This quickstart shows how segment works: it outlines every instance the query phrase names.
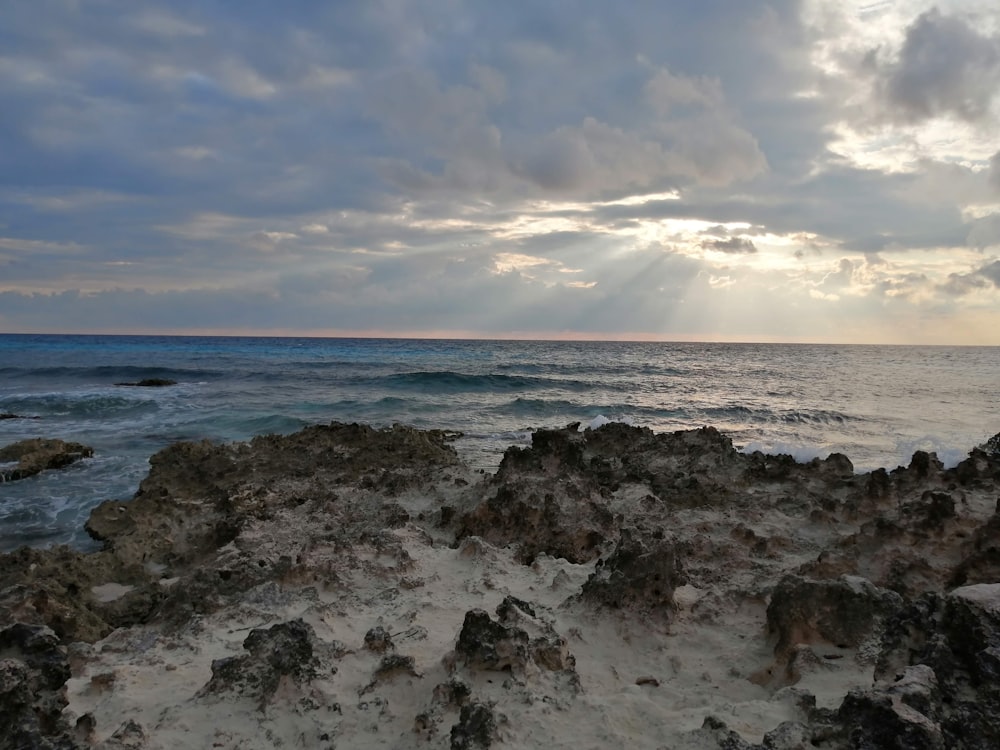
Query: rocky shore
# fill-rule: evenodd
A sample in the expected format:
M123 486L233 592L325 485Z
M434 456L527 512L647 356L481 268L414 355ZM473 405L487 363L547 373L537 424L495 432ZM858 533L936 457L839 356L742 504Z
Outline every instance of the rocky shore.
M98 552L23 549L0 557L0 747L23 748L535 748L704 748L788 750L803 748L1000 748L1000 435L948 470L932 454L917 452L907 467L858 474L843 454L800 464L787 455L742 454L714 428L663 434L620 424L535 432L531 448L510 448L495 475L472 471L458 458L446 432L333 424L239 444L178 443L156 454L134 499L95 507L86 529L105 546Z

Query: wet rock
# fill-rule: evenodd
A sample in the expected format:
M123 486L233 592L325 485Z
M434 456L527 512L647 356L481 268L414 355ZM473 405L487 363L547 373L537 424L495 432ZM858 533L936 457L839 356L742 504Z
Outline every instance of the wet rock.
M997 433L980 446L979 449L988 456L995 458L1000 458L1000 433Z
M63 468L93 455L93 449L80 443L68 442L59 439L34 438L16 442L0 448L0 463L18 462L13 468L0 469L0 482L24 479L38 474L46 470Z
M75 748L84 746L61 713L67 704L62 688L71 675L65 649L59 645L58 637L50 629L17 623L0 629L0 744L6 747L19 748Z
M781 579L774 591L767 609L768 632L776 636L775 654L779 661L787 660L796 645L824 642L839 647L856 647L879 637L886 619L903 607L903 600L897 593L878 588L865 578L846 575L834 580L814 581L795 575L788 575Z
M316 677L319 662L316 653L316 638L311 626L299 619L275 625L266 629L253 629L242 645L249 653L243 656L215 660L211 665L212 677L202 690L202 694L233 692L258 699L262 706L274 695L283 677L297 684L302 684Z
M675 588L684 582L675 545L667 540L646 538L635 530L625 530L612 554L598 561L594 571L584 585L581 594L581 600L616 609L629 609L670 615L676 608L673 598Z
M163 387L176 385L177 381L171 379L159 378L148 378L133 382L121 382L115 383L116 386L127 387Z
M38 416L30 416L20 415L12 413L0 413L0 420L21 419L31 419L36 420L41 418Z
M490 747L496 738L497 724L497 718L492 706L481 702L473 702L462 706L458 722L452 728L450 734L450 744L451 750L484 750Z

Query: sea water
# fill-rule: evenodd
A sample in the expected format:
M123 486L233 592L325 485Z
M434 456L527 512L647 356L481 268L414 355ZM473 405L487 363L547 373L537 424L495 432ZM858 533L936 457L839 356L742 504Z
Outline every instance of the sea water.
M462 432L454 446L471 466L493 471L507 446L528 444L533 429L579 423L583 428L617 420L663 432L711 425L729 434L739 449L791 454L800 459L845 452L859 471L905 464L916 449L935 451L946 464L953 464L1000 429L1000 348L744 344L485 341L215 337L0 335L0 411L39 419L0 419L0 445L31 437L51 437L85 443L94 449L94 458L28 479L0 484L0 550L64 543L91 548L82 526L91 508L106 499L128 500L146 474L150 455L180 440L240 441L265 433L289 433L307 425L336 420L386 426L397 423ZM149 378L172 379L178 384L158 389L115 385Z

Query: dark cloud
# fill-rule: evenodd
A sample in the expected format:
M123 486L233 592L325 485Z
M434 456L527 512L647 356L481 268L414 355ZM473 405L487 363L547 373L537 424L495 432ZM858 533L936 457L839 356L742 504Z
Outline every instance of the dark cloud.
M905 41L896 59L879 67L881 93L896 115L905 120L915 121L948 114L969 121L979 121L988 114L992 103L1000 93L1000 36L981 33L966 18L945 15L935 8L919 16L907 30Z
M742 237L729 237L728 239L722 240L717 240L701 243L704 248L726 253L736 254L757 253L757 248L752 240Z
M953 273L949 274L947 281L939 286L940 290L951 296L958 297L966 295L978 290L993 288L1000 288L1000 260L989 263L969 273Z
M649 330L661 325L708 331L698 314L718 302L750 305L740 294L796 299L804 284L774 271L755 280L739 269L774 259L766 237L797 238L815 256L993 246L997 239L991 217L969 222L966 207L988 205L987 184L1000 189L1000 151L993 157L989 180L960 159L890 172L853 166L831 150L854 80L827 87L831 74L813 64L825 31L805 23L802 0L708 0L698 3L479 3L370 0L215 3L39 0L5 7L0 32L0 290L0 327L59 329L64 324L112 327L124 316L147 328L223 326L442 329L453 325L484 330ZM930 12L912 22L901 49L875 54L875 74L895 125L946 113L979 122L996 91L995 39L960 18ZM729 256L726 270L686 257L700 242ZM691 230L674 230L673 219L695 221ZM738 314L729 324L750 325Z

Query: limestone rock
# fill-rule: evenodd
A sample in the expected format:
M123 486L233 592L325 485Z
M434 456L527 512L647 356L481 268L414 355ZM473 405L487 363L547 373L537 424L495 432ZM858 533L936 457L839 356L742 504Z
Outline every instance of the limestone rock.
M202 690L203 694L234 692L258 699L263 706L274 694L282 678L286 677L298 684L307 682L316 676L319 664L316 653L316 639L312 627L300 619L278 624L266 629L253 629L245 640L243 645L248 655L215 660L211 665L212 677Z
M24 479L38 474L46 470L63 468L75 462L93 456L93 449L80 443L68 442L59 439L33 438L16 442L0 448L0 463L17 461L17 465L12 468L0 470L0 482Z
M673 597L675 589L684 582L675 545L667 540L646 537L636 530L625 530L612 553L598 562L594 572L584 584L581 595L583 600L615 609L629 609L669 615L676 607Z
M768 629L776 637L775 654L779 661L787 660L796 645L823 642L842 648L856 647L872 639L877 639L886 620L903 606L903 599L896 593L881 589L865 579L846 575L834 580L815 581L789 574L781 580L773 592L767 610Z
M57 635L47 628L16 623L0 629L0 745L15 748L56 748L70 750L85 746L61 714L67 703L62 691L70 672L65 649L59 645Z

